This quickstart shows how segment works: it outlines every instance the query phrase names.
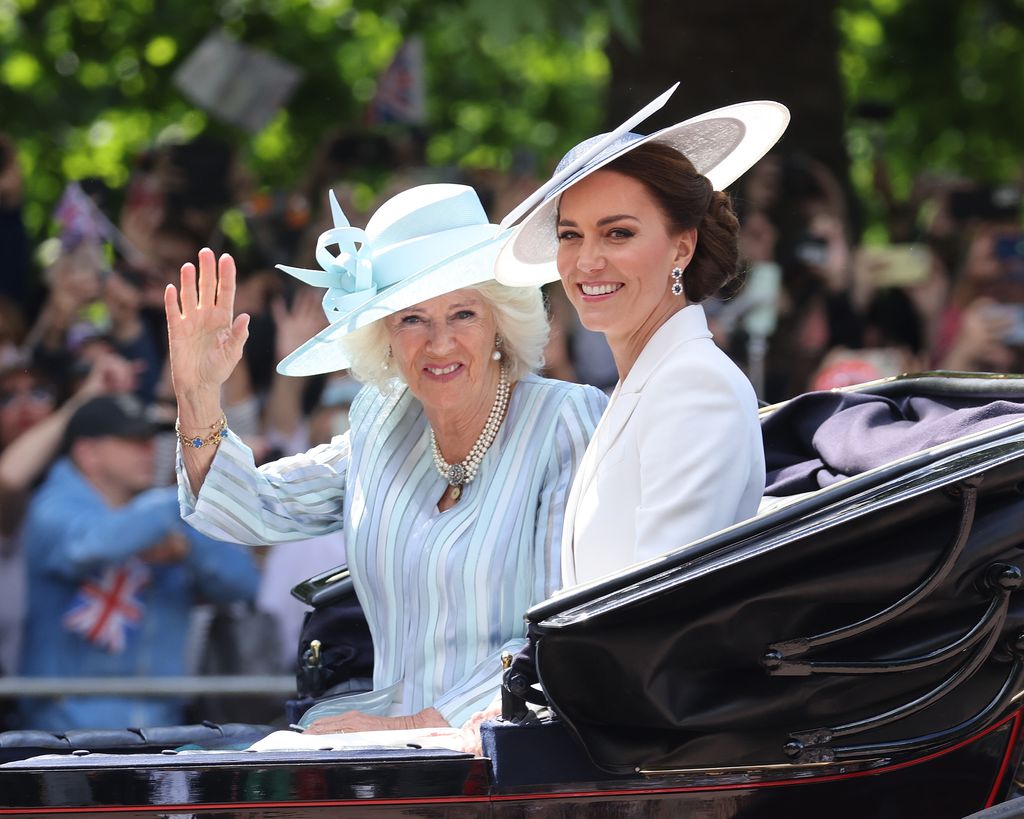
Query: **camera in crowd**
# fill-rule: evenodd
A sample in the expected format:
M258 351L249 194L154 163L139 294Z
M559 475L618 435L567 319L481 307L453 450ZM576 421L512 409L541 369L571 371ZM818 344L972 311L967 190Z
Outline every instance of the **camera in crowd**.
M999 185L997 186L984 186L966 190L952 191L949 195L950 212L953 218L959 221L979 220L998 221L1014 221L1019 218L1021 203L1021 191L1014 185Z

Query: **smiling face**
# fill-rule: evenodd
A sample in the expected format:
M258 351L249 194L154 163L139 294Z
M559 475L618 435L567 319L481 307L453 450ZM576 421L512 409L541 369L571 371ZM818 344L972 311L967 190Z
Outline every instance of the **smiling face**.
M449 412L468 413L493 400L499 375L498 363L492 359L497 328L494 312L476 290L464 289L428 300L396 313L384 319L388 333L395 365L415 397L423 404L428 414Z
M605 333L619 363L622 348L641 346L672 315L687 304L686 299L671 293L673 267L686 268L696 244L696 229L670 232L666 216L642 182L617 172L604 170L594 172L567 190L561 197L557 230L559 243L557 266L566 292L586 328Z

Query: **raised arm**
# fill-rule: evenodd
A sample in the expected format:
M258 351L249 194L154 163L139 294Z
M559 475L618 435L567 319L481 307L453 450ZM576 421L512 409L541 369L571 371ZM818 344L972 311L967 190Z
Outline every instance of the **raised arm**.
M47 417L23 433L6 447L0 455L0 492L22 492L28 490L50 465L57 455L60 443L68 421L77 408L90 399L98 395L131 391L135 381L135 368L131 363L115 354L108 354L96 361L84 383L73 396Z
M236 280L235 264L231 256L225 253L217 260L212 250L205 248L198 253L199 270L191 263L183 264L180 273L180 292L170 283L165 290L164 297L168 326L171 378L177 401L179 429L185 437L204 441L217 429L223 415L221 404L221 388L241 358L243 346L248 334L249 314L233 315ZM185 470L193 492L198 494L216 453L216 446L205 445L200 447L182 446Z

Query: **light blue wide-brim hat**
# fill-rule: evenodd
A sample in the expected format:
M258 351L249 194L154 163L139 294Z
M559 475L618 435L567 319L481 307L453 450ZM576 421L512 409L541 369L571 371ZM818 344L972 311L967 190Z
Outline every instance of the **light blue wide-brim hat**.
M723 190L763 157L782 135L790 120L789 110L775 101L756 101L734 104L708 112L644 136L630 130L662 107L677 87L678 83L613 131L590 138L571 149L559 163L550 179L502 220L501 227L506 229L522 219L500 251L494 277L501 283L513 286L539 285L559 279L555 261L558 249L556 222L559 198L567 188L636 147L650 143L665 144L685 155L699 172L707 177L715 190Z
M322 304L330 325L283 359L276 369L284 375L303 376L345 369L351 365L341 341L351 332L394 313L433 298L493 279L493 268L500 246L510 233L490 223L475 191L469 186L443 183L417 186L401 192L381 205L363 229L351 227L332 191L330 197L334 227L320 235L316 251L319 271L280 265L276 267L312 286L328 288ZM338 247L336 256L329 248Z

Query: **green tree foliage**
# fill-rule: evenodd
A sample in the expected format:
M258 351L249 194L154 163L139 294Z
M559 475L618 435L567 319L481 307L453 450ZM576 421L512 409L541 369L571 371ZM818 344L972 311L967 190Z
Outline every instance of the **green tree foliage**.
M870 198L874 159L881 151L887 159L896 195L905 199L915 178L924 172L963 175L989 184L1019 180L1024 158L1021 137L1024 133L1024 5L1020 0L842 0L838 20L844 44L840 55L850 113L848 137L854 179L863 193Z
M46 229L49 212L67 180L96 175L115 188L127 181L134 156L147 147L208 132L229 138L260 179L279 186L294 185L325 131L359 122L381 71L389 64L404 35L417 32L424 40L427 58L429 157L435 163L508 168L517 149L533 151L540 170L580 135L591 132L600 120L598 91L607 81L608 66L603 50L611 17L627 21L622 0L610 0L596 13L588 0L521 0L517 3L362 0L217 0L208 4L179 0L0 0L0 128L15 137L27 184L27 221L36 237ZM256 137L224 125L190 105L173 85L173 72L206 34L217 29L300 67L305 76L287 107Z
M37 238L46 230L49 213L66 181L93 174L117 188L127 180L134 157L145 147L209 132L229 138L259 178L274 186L294 185L325 131L359 121L379 76L406 35L418 33L426 45L430 162L507 169L517 150L531 151L541 172L570 145L603 125L602 103L610 72L604 52L610 29L642 55L645 51L636 3L668 0L366 0L214 0L208 4L173 0L0 0L0 129L15 137L27 182L27 221ZM987 181L1012 179L1019 171L1024 112L1020 102L1024 69L1024 2L1020 0L840 0L837 22L843 41L840 63L845 82L853 177L861 193L870 198L874 158L884 150L898 195L906 195L913 178L923 170L957 172ZM297 65L305 74L287 109L256 137L225 125L190 105L172 84L173 72L207 33L217 29ZM865 103L882 103L892 112L883 120L864 119ZM778 59L798 59L782 43Z

